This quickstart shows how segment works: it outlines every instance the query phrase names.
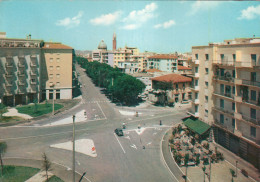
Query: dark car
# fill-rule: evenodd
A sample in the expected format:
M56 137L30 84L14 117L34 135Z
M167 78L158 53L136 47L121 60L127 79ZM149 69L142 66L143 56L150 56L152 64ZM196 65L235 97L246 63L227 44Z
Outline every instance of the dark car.
M123 135L123 130L121 128L117 128L116 130L115 128L115 133L119 136L123 136L124 134Z

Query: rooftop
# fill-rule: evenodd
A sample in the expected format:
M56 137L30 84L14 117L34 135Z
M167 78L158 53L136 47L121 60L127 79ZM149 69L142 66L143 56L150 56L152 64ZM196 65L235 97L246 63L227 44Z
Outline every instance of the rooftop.
M178 65L178 70L190 70L193 69L185 66Z
M150 59L179 59L177 58L179 57L174 54L158 54L148 57Z
M145 72L147 72L151 73L158 72L163 72L161 70L155 69L150 69Z
M157 77L151 79L155 81L166 82L178 83L191 82L192 80L192 78L191 78L177 74L173 74L175 73L171 74L170 74Z
M45 49L74 49L71 47L60 43L50 42L45 42L44 46L42 47Z

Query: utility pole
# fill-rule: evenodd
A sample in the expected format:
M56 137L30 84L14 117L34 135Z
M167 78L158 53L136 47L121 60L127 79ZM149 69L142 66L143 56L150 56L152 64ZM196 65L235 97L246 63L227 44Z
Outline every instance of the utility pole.
M75 115L73 115L73 180L71 181L75 182Z

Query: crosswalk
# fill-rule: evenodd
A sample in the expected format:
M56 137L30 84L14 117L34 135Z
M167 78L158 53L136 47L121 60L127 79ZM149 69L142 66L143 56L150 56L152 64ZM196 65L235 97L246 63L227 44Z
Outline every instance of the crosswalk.
M87 101L83 100L83 103L109 103L111 102L106 100L96 101Z

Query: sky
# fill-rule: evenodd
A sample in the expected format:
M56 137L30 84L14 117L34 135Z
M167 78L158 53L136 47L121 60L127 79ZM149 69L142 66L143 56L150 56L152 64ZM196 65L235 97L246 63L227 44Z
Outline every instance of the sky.
M72 0L0 0L0 32L6 32L8 38L26 38L26 35L31 34L32 39L42 39L46 41L61 42L72 47L77 50L95 50L102 39L107 44L108 50L112 50L112 43L113 33L115 32L117 36L117 47L137 47L141 52L148 51L160 53L187 52L191 52L191 46L208 45L209 42L223 42L223 40L245 37L260 37L260 2L254 1L144 1L118 0L104 1L98 0L94 1Z

